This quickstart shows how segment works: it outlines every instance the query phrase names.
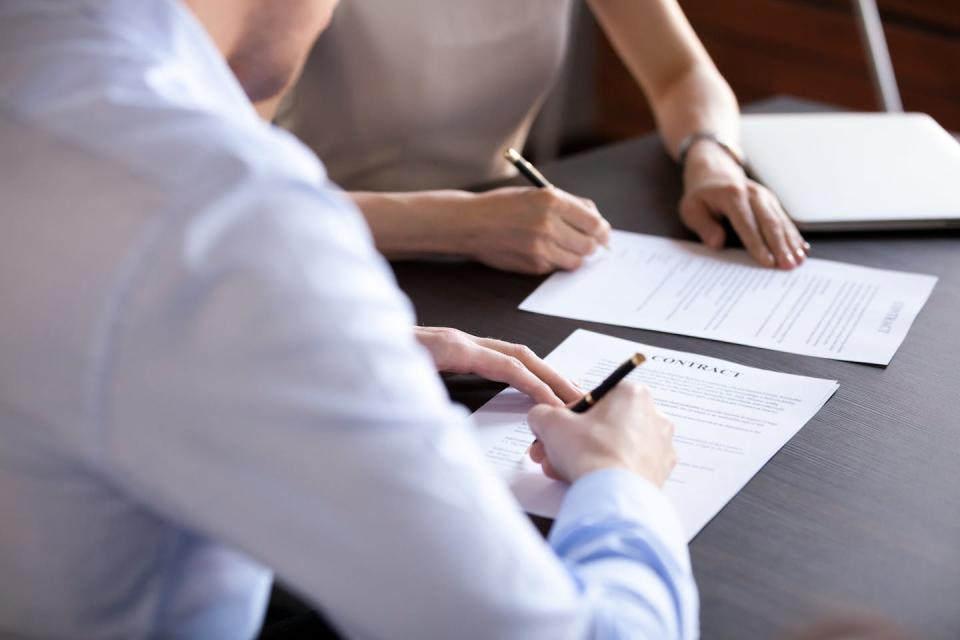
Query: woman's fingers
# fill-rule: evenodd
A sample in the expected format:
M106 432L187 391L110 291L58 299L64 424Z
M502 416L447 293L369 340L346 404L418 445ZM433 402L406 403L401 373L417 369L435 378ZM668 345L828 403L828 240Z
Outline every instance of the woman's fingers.
M598 243L604 245L608 244L611 226L602 216L593 202L556 189L547 190L551 198L551 209L556 212L559 218L570 226L593 239Z
M790 243L785 226L786 219L779 213L757 188L750 188L749 202L767 248L775 258L777 266L783 269L791 269L797 266L798 260L794 250Z
M726 239L726 233L721 223L703 200L696 198L687 198L681 205L681 218L685 225L699 237L704 244L713 249L718 250L724 246Z
M595 237L585 233L562 220L555 220L553 225L552 234L552 240L559 247L576 255L585 257L590 255L596 250L599 245L599 240Z
M728 198L725 203L725 214L747 250L756 261L763 266L768 267L776 266L776 259L768 247L760 229L748 199L745 194L740 193Z
M806 258L811 248L809 243L803 238L792 219L788 215L783 208L778 198L771 191L766 191L767 197L772 201L772 205L785 221L785 227L787 236L797 258L799 263L802 263Z
M587 256L570 251L563 247L555 243L551 243L547 250L548 254L548 258L557 268L568 271L572 271L578 269L583 263Z
M713 248L721 248L726 236L720 220L727 218L748 252L761 266L791 269L803 263L810 248L773 193L757 182L741 177L736 179L704 181L689 187L680 204L680 215L685 225L700 237L704 244Z

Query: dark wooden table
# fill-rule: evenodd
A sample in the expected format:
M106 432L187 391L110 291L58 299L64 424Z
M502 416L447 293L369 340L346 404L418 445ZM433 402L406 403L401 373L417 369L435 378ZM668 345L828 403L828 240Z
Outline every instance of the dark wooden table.
M691 543L693 564L701 592L703 638L775 638L796 627L839 612L878 612L928 638L960 638L960 351L960 235L946 232L809 236L815 257L936 275L941 279L892 363L886 368L819 359L662 333L574 321L522 312L516 307L543 279L499 272L476 264L407 262L393 265L401 286L414 301L421 325L453 326L471 333L525 343L544 356L578 327L668 348L696 352L773 370L840 380L840 390ZM651 135L545 165L544 172L559 187L593 199L615 228L688 239L675 211L681 188L678 172ZM466 377L450 382L451 396L475 410L501 387ZM753 107L765 111L811 110L812 104L780 98Z

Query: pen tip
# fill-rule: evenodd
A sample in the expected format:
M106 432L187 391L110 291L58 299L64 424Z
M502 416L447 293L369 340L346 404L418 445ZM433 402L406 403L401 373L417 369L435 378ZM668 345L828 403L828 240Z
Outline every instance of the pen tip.
M639 366L645 362L646 358L642 353L636 353L631 359L634 365Z
M511 162L516 162L523 159L517 150L511 147L507 149L504 153L504 157Z

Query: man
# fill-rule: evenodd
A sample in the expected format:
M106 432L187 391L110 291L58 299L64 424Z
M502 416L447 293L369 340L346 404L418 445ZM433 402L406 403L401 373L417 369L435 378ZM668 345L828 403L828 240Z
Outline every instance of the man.
M281 91L291 83L312 40L329 18L331 0L3 0L0 4L0 206L5 231L0 236L0 568L5 587L0 602L0 637L249 639L261 623L273 571L320 608L347 637L384 638L696 637L697 597L679 520L658 490L673 466L672 429L642 388L625 384L583 416L543 403L530 412L530 424L544 445L534 453L549 472L573 483L547 544L479 458L466 417L450 403L413 331L410 307L395 288L358 212L326 180L322 167L300 144L259 120L248 99ZM455 335L468 355L478 344Z
M598 245L606 242L610 227L591 202L559 190L510 187L475 193L459 190L504 178L513 170L502 156L507 147L521 148L541 104L555 82L565 56L573 0L354 0L344 3L311 56L292 110L292 127L323 159L333 179L349 191L369 221L377 246L389 257L417 254L458 254L497 268L528 273L577 268ZM683 165L684 193L679 208L682 221L709 246L718 250L726 241L722 219L727 219L754 259L762 266L791 269L804 261L808 246L771 192L746 176L740 160L738 103L684 16L677 0L590 0L586 3L650 102L667 152ZM261 104L266 113L276 101L266 100Z

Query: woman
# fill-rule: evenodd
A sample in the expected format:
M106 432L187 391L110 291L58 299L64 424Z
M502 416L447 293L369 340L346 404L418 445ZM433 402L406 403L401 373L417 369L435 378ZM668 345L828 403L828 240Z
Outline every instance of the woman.
M510 175L501 153L508 147L522 147L536 113L557 78L567 45L572 0L348 0L339 7L328 32L322 36L306 69L295 108L293 129L322 157L334 180L349 191L365 214L381 251L390 257L429 254L461 254L502 269L532 273L574 268L606 238L610 227L590 202L557 190L509 188L474 194L454 189L486 183ZM675 0L588 0L590 8L651 103L667 152L683 162L684 194L679 206L682 221L710 247L721 248L726 240L721 220L726 217L758 264L789 269L803 262L809 248L772 193L746 176L738 160L739 113L735 97L711 61Z

